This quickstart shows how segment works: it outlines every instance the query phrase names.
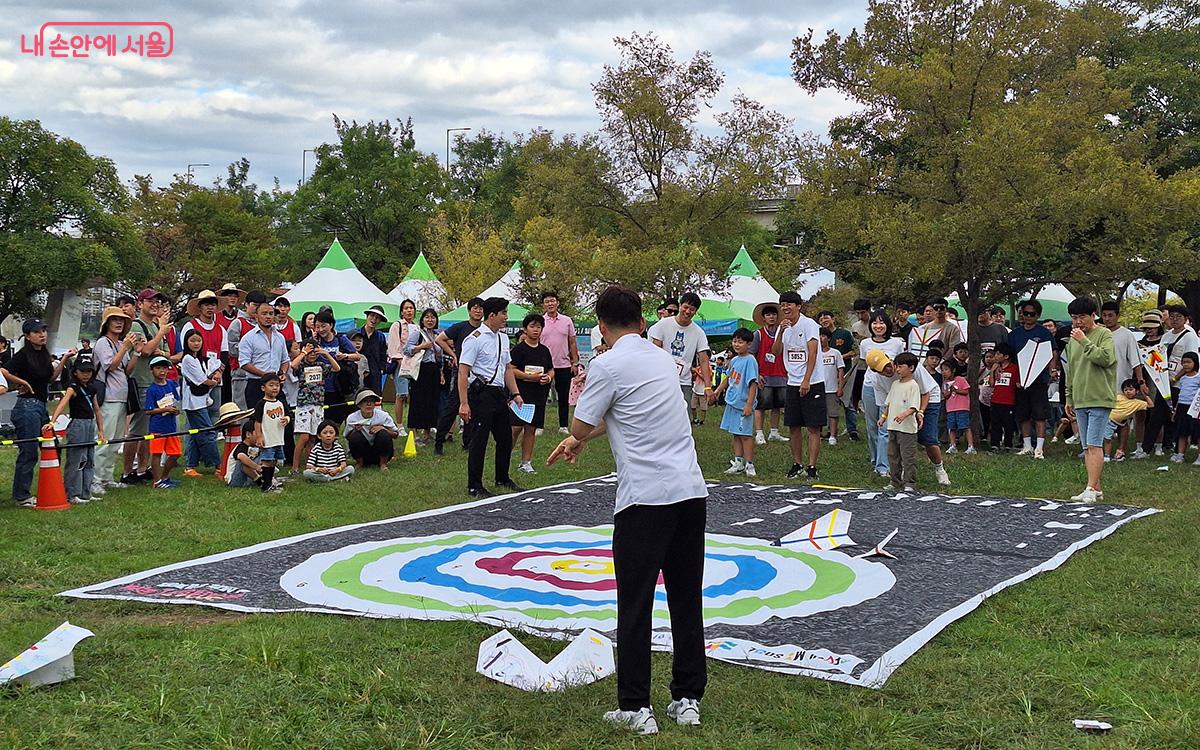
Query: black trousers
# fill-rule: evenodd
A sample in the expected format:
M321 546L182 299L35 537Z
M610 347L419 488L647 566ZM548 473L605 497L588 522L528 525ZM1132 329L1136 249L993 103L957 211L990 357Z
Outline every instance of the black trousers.
M325 401L326 407L325 414L325 418L340 426L344 423L350 412L354 410L355 406L345 403L354 397L354 393L348 396L336 391L325 393Z
M454 381L449 389L437 423L437 431L435 442L436 446L442 446L448 439L450 429L458 415L460 404L458 393L457 381ZM469 448L471 431L470 424L463 424L461 428L462 445L464 449Z
M559 423L559 427L569 427L569 398L572 375L571 368L566 368L554 368L554 384L556 395Z
M1156 442L1160 442L1165 453L1174 453L1173 436L1174 431L1170 407L1156 387L1154 386L1155 400L1154 407L1148 411L1143 439L1142 450L1146 453L1153 453ZM1160 430L1163 432L1161 441L1157 440Z
M504 389L497 387L485 387L469 390L468 397L471 416L471 434L468 459L468 489L483 487L483 469L489 436L495 439L495 480L498 485L510 483L509 468L512 450L512 437L508 403Z
M377 466L382 461L390 460L394 455L394 444L392 436L385 431L379 431L372 436L365 434L360 430L353 430L348 439L348 445L351 456L366 466Z
M656 584L661 570L667 595L673 643L673 662L670 689L673 700L702 698L707 683L702 606L706 502L702 497L666 505L633 505L617 513L614 519L613 556L617 588L618 615L617 630L617 682L619 709L634 710L650 705L652 616Z
M1014 437L1016 426L1013 413L1014 407L1010 405L1000 405L993 403L990 412L990 447L994 449L1002 447L1014 448Z
M250 409L254 409L263 399L263 390L261 380L255 376L246 380L244 401L246 401L245 408Z

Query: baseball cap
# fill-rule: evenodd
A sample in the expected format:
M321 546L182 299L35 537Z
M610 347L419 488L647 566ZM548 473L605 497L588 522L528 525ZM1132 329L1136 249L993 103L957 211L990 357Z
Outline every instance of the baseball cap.
M137 296L137 302L144 302L150 299L158 299L164 302L170 301L166 295L152 288L146 287Z
M22 327L22 332L24 336L37 331L46 330L48 327L46 323L40 319L28 319L23 322Z
M149 365L152 368L158 366L171 366L171 361L167 357L161 356L156 356L150 360Z

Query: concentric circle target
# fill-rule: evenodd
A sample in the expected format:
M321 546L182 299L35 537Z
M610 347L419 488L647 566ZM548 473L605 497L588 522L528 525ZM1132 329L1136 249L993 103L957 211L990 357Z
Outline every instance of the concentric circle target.
M544 628L614 630L616 625L616 590L612 554L612 527L555 527L533 530L469 531L357 544L315 555L282 575L281 587L296 599L314 605L383 616L425 619L479 619ZM754 538L707 534L705 551L704 612L706 624L759 624L772 617L791 618L855 605L889 591L896 581L886 566L831 551L818 552L781 548ZM665 590L660 579L654 614L655 628L669 625Z

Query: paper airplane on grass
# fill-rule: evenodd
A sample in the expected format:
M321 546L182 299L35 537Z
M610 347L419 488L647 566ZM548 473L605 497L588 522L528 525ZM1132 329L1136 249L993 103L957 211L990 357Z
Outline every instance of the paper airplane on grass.
M856 544L848 535L848 530L852 517L852 512L843 510L835 509L823 516L782 537L775 546L788 546L793 545L820 550L830 550L842 546L852 546Z
M1017 355L1020 384L1021 388L1027 388L1042 372L1049 364L1053 357L1053 347L1050 342L1030 340Z
M893 559L897 559L895 555L885 550L885 546L895 537L898 532L898 527L888 534L885 538L869 551L855 557L857 558L864 558L874 556L879 556Z
M615 672L615 663L612 640L590 629L585 629L561 652L547 664L534 654L506 629L481 642L476 669L481 674L499 682L531 692L553 692L598 681Z
M66 681L75 678L73 649L80 641L94 635L91 631L64 622L41 640L0 667L0 686L11 684L34 687Z

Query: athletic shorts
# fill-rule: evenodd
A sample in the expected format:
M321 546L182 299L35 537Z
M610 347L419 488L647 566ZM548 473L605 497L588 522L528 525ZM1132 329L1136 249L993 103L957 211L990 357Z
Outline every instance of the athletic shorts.
M826 392L825 396L826 402L826 407L827 415L839 415L844 408L840 399L837 395L836 392Z
M939 418L942 406L942 403L932 403L927 405L922 426L918 433L917 440L919 445L924 446L929 446L940 445L939 434Z
M799 386L787 385L783 424L788 427L798 427L821 428L827 424L827 415L824 383L816 383L811 385L806 396L801 395Z
M1029 421L1044 421L1050 419L1050 404L1048 394L1048 383L1035 383L1026 388L1017 390L1014 418L1018 424Z
M970 411L955 411L953 412L947 412L947 429L957 431L962 431L970 429Z
M546 401L544 400L540 403L534 403L535 409L533 419L531 423L527 423L522 420L509 408L510 424L513 427L526 427L531 426L538 429L544 428L546 409Z
M748 437L753 434L753 414L745 417L742 412L742 408L737 408L727 405L724 409L720 427L724 431L735 436L739 436Z
M315 436L319 425L323 419L323 406L306 405L298 408L295 413L294 433Z
M759 389L756 406L756 410L761 411L769 411L784 408L786 403L788 389L787 386L764 386Z
M150 441L150 453L154 455L182 456L182 444L180 436L170 436L172 437L155 438Z

